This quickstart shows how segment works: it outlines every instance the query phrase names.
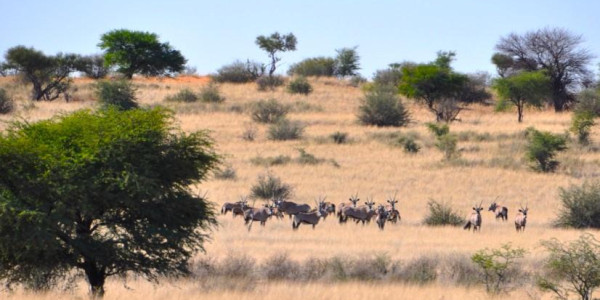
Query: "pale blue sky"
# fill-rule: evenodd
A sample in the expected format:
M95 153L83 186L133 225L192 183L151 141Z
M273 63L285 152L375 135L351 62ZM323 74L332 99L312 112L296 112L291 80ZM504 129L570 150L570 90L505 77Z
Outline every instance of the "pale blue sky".
M158 33L162 42L168 42L188 59L188 64L197 68L199 74L213 73L220 67L237 59L251 59L267 63L267 56L254 43L256 36L277 31L284 33L293 32L298 39L297 51L282 54L282 64L278 72L286 72L290 64L309 57L335 55L335 49L356 46L361 57L362 75L370 78L376 70L385 68L389 63L407 60L421 62L433 61L438 50L456 50L455 69L462 72L487 71L495 75L495 70L489 59L499 38L512 32L520 33L545 27L563 27L585 38L583 46L595 55L600 57L600 1L515 0L393 1L310 0L296 1L183 1L71 0L67 1L1 0L2 24L0 28L0 50L3 54L11 47L18 45L30 46L50 54L61 52L84 54L100 53L97 47L101 34L114 29L128 29ZM598 74L598 57L591 68Z

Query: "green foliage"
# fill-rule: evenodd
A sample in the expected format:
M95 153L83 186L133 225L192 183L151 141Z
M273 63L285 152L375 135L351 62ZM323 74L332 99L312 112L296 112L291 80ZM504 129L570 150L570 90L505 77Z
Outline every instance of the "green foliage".
M438 202L432 199L430 199L427 204L429 211L428 215L424 218L424 224L431 226L460 226L465 223L465 219L455 212L449 204L442 202Z
M477 251L471 258L474 263L481 268L484 274L483 280L487 291L493 293L498 293L504 291L506 288L506 284L510 279L508 275L513 267L514 268L517 259L523 258L526 251L521 248L514 248L509 244L505 244L497 249L485 249Z
M373 79L373 83L377 85L385 85L397 87L400 83L402 76L402 68L409 65L414 65L410 63L403 63L401 64L390 64L388 69L381 70L377 70L374 75Z
M427 123L428 129L435 135L436 141L435 145L444 155L444 160L449 161L453 159L458 158L460 154L457 149L458 138L455 134L451 134L449 130L449 126L446 124L440 125L433 123Z
M295 75L298 76L313 76L318 77L322 76L329 77L334 76L335 68L335 59L328 57L317 57L313 58L309 58L297 63L291 65L287 73L291 76Z
M550 95L550 82L548 77L541 71L537 71L535 72L523 72L507 77L499 78L494 81L493 87L496 91L500 99L511 102L513 104L517 107L518 115L518 121L522 123L523 113L523 108L526 106L541 107L544 102Z
M276 155L278 156L265 157L259 156L253 157L250 161L253 165L269 167L274 166L281 165L285 165L291 162L292 160L289 156L285 155Z
M570 131L577 135L578 142L582 145L588 145L590 142L589 138L591 129L595 124L594 119L595 117L593 113L589 111L582 112L574 112L572 120L572 124L570 128Z
M587 112L592 113L594 117L600 117L600 89L587 89L582 91L576 96L577 102L574 108L575 113L580 113Z
M330 138L337 144L343 144L347 143L348 137L348 133L338 131L330 135Z
M31 100L55 100L68 89L70 82L69 76L75 69L79 56L72 54L58 54L54 56L47 56L40 51L22 46L18 46L8 49L5 55L6 62L2 65L2 69L15 71L21 77L23 81L32 85Z
M267 138L270 140L283 141L301 139L305 126L301 122L297 121L292 121L285 119L281 119L270 126L267 133Z
M394 89L386 86L377 86L371 91L366 92L359 109L358 117L360 122L365 125L374 125L379 127L388 126L396 126L394 127L406 126L410 121L410 116L407 110L395 93Z
M98 45L105 53L104 57L106 66L118 66L117 71L123 74L126 78L131 79L134 74L141 74L147 76L157 76L170 75L181 72L185 69L186 60L180 52L174 49L167 43L161 43L156 34L142 31L134 31L123 29L109 31L101 36L101 41Z
M264 36L262 35L257 37L255 42L259 47L261 49L267 52L271 60L271 63L269 71L269 77L273 77L273 75L276 69L276 64L282 59L276 56L277 52L295 51L296 49L297 40L293 33L290 33L286 35L280 35L277 31L269 36Z
M259 91L265 91L268 89L272 91L277 87L281 86L285 83L283 77L279 76L260 76L256 81L258 88Z
M79 58L75 66L76 70L82 73L87 77L93 79L101 79L106 77L110 71L110 68L104 65L104 55L90 55L88 56L84 56Z
M549 272L546 276L538 278L538 286L543 290L552 292L560 299L567 299L570 292L578 294L582 300L589 300L593 299L593 293L596 288L600 286L600 243L590 234L583 234L577 240L565 243L562 243L556 239L541 242L542 244L550 253L545 265Z
M500 53L496 53L492 56L491 60L494 65L496 65L497 71L500 77L504 77L508 75L509 70L514 66L514 61L512 57L508 55Z
M291 198L293 194L293 190L292 186L282 182L280 178L276 176L271 174L265 175L259 175L256 185L255 183L251 188L251 197L257 199L269 200L274 198L286 200Z
M591 228L600 228L600 182L594 181L592 182L587 182L580 186L573 185L568 188L560 188L560 195L562 207L558 213L558 217L554 225L561 227L567 227L580 229Z
M217 70L216 74L211 77L217 82L224 83L222 82L237 83L244 83L256 81L260 77L264 75L266 67L260 63L247 60L246 63L242 62L238 60L228 65L226 65Z
M13 111L14 109L14 102L12 98L8 95L5 89L1 88L0 89L0 114L7 114Z
M289 110L289 107L280 103L275 99L270 99L268 100L260 100L252 104L251 109L251 118L255 121L261 123L275 123L285 118Z
M358 75L357 71L360 70L360 62L359 64L360 57L357 52L357 46L352 48L348 48L336 49L337 55L335 59L335 75L340 77L344 77Z
M526 159L534 164L533 169L543 172L553 172L560 163L553 158L556 156L556 152L566 150L566 138L563 136L546 132L539 131L531 127L532 128L528 128L528 144L526 147Z
M414 138L410 137L405 137L407 138L401 139L398 142L402 144L404 151L407 153L415 154L419 152L421 148Z
M50 278L67 274L76 268L84 273L95 297L102 296L105 278L115 275L140 274L151 280L188 273L189 259L195 256L196 251L201 250L209 232L216 223L211 204L188 188L190 184L202 181L220 160L214 152L211 139L203 132L185 134L174 130L172 113L162 108L149 110L140 109L123 111L112 109L94 111L84 110L35 123L15 123L0 138L0 202L0 278L13 283L26 282L38 272L45 272Z
M198 101L198 95L188 88L184 88L177 92L176 94L165 97L165 101L178 102L188 102L186 103L194 102Z
M310 94L313 90L312 87L305 77L299 77L289 82L287 88L288 92L292 94L301 94L306 95Z
M102 107L106 107L113 106L121 110L127 110L137 108L139 107L136 101L135 94L136 90L130 82L123 80L119 80L117 81L100 81L95 86L95 93L98 100Z
M219 87L213 83L211 82L200 90L199 97L202 102L213 103L220 103L226 100L225 99L220 93L219 88Z
M407 97L424 103L427 107L436 117L436 121L443 121L448 122L456 120L458 113L463 109L458 104L460 93L465 90L465 85L469 82L469 78L465 75L454 72L444 63L450 63L447 59L438 57L436 62L425 64L409 65L403 68L401 80L398 89L401 94Z

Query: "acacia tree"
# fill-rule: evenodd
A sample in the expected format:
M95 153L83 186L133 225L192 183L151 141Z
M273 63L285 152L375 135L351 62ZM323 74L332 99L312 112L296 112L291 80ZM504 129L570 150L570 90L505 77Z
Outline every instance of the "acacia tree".
M188 273L188 260L197 250L203 250L203 244L215 221L213 208L204 198L191 192L189 185L204 179L209 171L214 168L219 159L213 151L211 139L203 132L185 134L172 131L172 113L162 108L148 110L137 109L124 111L110 109L94 112L85 110L32 124L24 123L13 125L0 138L0 219L0 278L13 283L26 283L40 273L44 273L46 278L57 278L76 268L84 273L94 297L103 297L105 278L115 275L139 274L150 280L167 275L175 276Z
M336 50L337 54L335 61L335 74L340 77L353 76L357 75L357 71L360 70L360 64L359 62L360 58L357 52L357 46L351 48L344 48Z
M297 40L293 33L290 33L286 35L280 35L277 31L269 36L265 36L261 35L257 37L255 43L262 49L267 52L271 60L269 72L269 77L272 77L276 69L277 65L281 58L277 56L277 52L295 51L296 49Z
M545 28L536 31L528 32L522 35L513 33L501 38L496 47L499 52L492 57L492 61L498 68L500 74L523 70L528 71L545 70L550 79L552 92L552 103L556 111L562 111L568 108L574 100L574 91L590 79L591 73L588 66L593 56L585 49L579 47L583 41L582 37L560 28Z
M70 73L74 71L79 60L79 56L74 54L64 54L60 53L54 56L48 56L40 51L22 46L15 46L7 51L5 55L6 62L2 66L2 70L10 70L15 72L22 78L24 82L32 84L31 100L54 100L67 90L70 83L69 77Z
M493 86L501 100L508 101L517 107L518 117L518 123L522 122L523 116L523 110L526 105L537 107L542 106L544 100L550 96L550 79L541 71L537 71L533 72L523 72L507 77L496 79Z
M167 43L162 43L158 40L158 36L153 33L138 31L132 31L124 29L120 29L111 31L102 35L98 47L105 51L104 58L106 67L117 65L117 71L123 74L126 78L131 79L136 73L148 76L162 76L181 72L185 69L186 60L180 52L174 49Z

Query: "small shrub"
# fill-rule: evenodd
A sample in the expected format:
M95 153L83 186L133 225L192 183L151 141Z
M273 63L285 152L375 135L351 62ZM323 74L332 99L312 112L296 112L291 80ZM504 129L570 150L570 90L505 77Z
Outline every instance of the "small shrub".
M101 106L105 107L112 106L116 107L122 110L126 110L133 109L138 107L135 96L136 89L133 86L129 81L120 80L118 81L101 81L96 84L95 89L95 93Z
M1 88L0 89L0 114L7 114L13 111L14 109L14 102L12 98L8 95L5 89Z
M217 267L217 271L221 276L237 278L245 278L252 277L253 275L256 263L255 259L254 259L246 254L240 253L229 253L226 257L221 260Z
M217 82L243 83L252 82L256 80L265 73L265 65L247 60L246 63L240 61L236 61L229 65L224 66L219 69L216 74L211 77Z
M460 226L465 223L465 219L460 215L452 209L452 208L449 204L442 202L438 202L432 199L430 199L427 204L429 212L424 220L424 224L431 226Z
M460 152L458 152L457 147L458 139L456 135L450 133L449 126L446 124L440 125L433 123L427 123L428 129L435 135L436 140L435 146L444 154L444 160L449 161L460 157Z
M201 89L199 96L200 100L204 102L211 103L220 103L224 101L225 99L224 97L220 95L219 88L215 84L211 83Z
M285 83L283 77L279 76L260 76L256 81L258 88L259 91L265 91L268 89L273 90L277 87L281 86Z
M181 89L178 93L165 97L165 101L176 102L185 102L189 103L192 102L196 102L198 99L198 95L194 93L194 92L187 88L183 88L185 89Z
M348 84L353 87L358 87L366 83L367 81L367 79L359 75L355 75L351 77L350 78Z
M327 272L328 268L328 261L325 259L314 258L310 258L305 260L301 266L301 270L302 278L309 281L314 280L322 279Z
M288 92L292 94L300 94L307 95L311 93L313 89L309 82L303 77L298 77L290 82L287 87Z
M224 180L235 180L237 177L236 171L231 165L227 165L227 166L222 167L215 170L213 172L215 179Z
M570 131L577 135L578 142L582 145L588 145L590 142L589 138L591 129L595 124L594 119L594 113L587 111L582 112L577 112L573 115L572 124L570 128Z
M558 218L554 224L560 227L568 227L580 229L587 228L600 228L600 182L596 181L592 182L587 182L580 186L573 185L568 188L559 188L562 207L558 213Z
M268 100L260 100L252 105L251 110L251 116L254 121L261 123L275 123L285 118L285 117L289 110L289 107L279 103L276 99L270 99Z
M398 139L398 143L403 146L404 152L414 154L419 152L421 148L417 143L413 137L405 136L407 137L402 137Z
M290 121L286 119L282 119L276 123L271 125L268 130L268 139L273 140L281 141L301 139L304 129L304 125L297 121Z
M288 75L305 76L315 76L317 77L321 76L325 76L329 77L334 76L335 64L335 59L327 57L317 57L315 58L309 58L302 61L298 63L291 65L288 71Z
M77 61L75 68L78 71L83 73L87 77L93 79L101 79L106 77L110 71L110 68L105 66L104 61L104 56L100 54L96 55L84 56Z
M362 103L359 109L358 117L360 122L365 125L374 125L379 127L386 126L396 126L396 127L408 125L410 119L408 111L404 106L396 94L395 90L389 87L377 87L372 91L367 92L362 100Z
M517 259L523 258L526 251L521 248L512 248L510 244L505 244L498 249L485 249L477 251L471 258L474 263L481 268L484 274L483 281L486 287L486 290L491 293L498 293L507 290L507 283L512 279L508 276L515 267Z
M372 257L363 257L353 260L349 262L346 268L347 275L352 279L366 281L380 280L386 277L391 260L389 256L385 254L380 254Z
M581 92L577 95L577 101L574 110L577 113L588 112L593 114L593 116L598 117L600 116L600 89L588 89Z
M267 167L279 165L283 165L287 164L291 162L291 158L289 156L281 155L277 155L279 156L270 157L266 157L258 156L251 159L250 162L255 165L263 166Z
M300 266L297 262L290 260L288 255L285 253L277 253L272 256L266 259L264 263L261 266L261 270L265 278L271 280L291 280L299 278L301 275L301 270Z
M390 68L382 70L377 70L373 77L373 81L376 85L398 86L402 77L402 69L398 66L390 66Z
M244 140L249 141L254 141L256 138L257 131L258 131L256 127L249 125L251 126L247 126L242 134L241 138Z
M566 139L564 136L553 134L549 132L542 132L530 127L528 133L529 142L526 148L526 159L535 164L531 167L535 170L543 172L553 172L560 163L554 159L556 152L566 150Z
M285 200L290 198L293 194L293 188L289 185L282 182L280 178L275 176L271 174L261 175L258 178L257 183L252 186L251 191L251 197L261 199L268 200L274 198L284 199Z
M330 137L333 141L334 143L339 144L343 144L347 143L348 139L348 133L344 132L340 132L338 131L330 135Z
M314 165L323 163L326 159L319 158L305 151L306 150L301 148L296 150L300 151L299 152L299 156L296 160L297 163L301 164L305 164Z
M415 259L409 262L400 268L401 269L394 274L395 278L406 282L418 284L424 284L429 283L437 279L437 273L438 259L433 257L428 257L424 256Z

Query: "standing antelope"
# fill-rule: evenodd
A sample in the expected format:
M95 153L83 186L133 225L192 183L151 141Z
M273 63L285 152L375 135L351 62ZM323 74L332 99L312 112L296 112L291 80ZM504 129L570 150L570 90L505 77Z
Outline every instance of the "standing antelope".
M383 205L379 205L376 211L377 216L376 218L376 222L379 228L379 229L383 230L385 225L385 222L390 219L389 218L390 211L386 209Z
M370 220L374 217L376 213L373 209L374 202L370 199L365 202L365 205L358 207L344 207L342 213L341 220L343 217L343 222L346 222L349 217L356 221L356 223L362 222L363 226L365 223L370 223Z
M339 219L339 223L343 223L347 221L346 220L343 216L342 212L345 208L352 207L356 208L359 201L360 200L357 195L354 195L349 198L349 203L347 202L340 203L339 206L337 213L337 215Z
M336 205L331 202L324 202L320 205L322 205L326 213L323 216L324 221L326 219L328 215L337 213L336 212Z
M240 197L240 201L234 202L227 202L223 204L221 211L222 214L226 214L227 212L232 211L232 213L234 213L234 218L236 215L234 212L234 209L243 210L243 207L246 205L247 201L247 197Z
M517 232L522 231L524 231L526 226L528 209L527 204L525 208L524 209L521 205L521 209L517 210L520 212L516 215L515 222L515 227Z
M273 214L273 206L266 203L263 207L259 208L250 208L244 211L244 216L245 224L248 225L248 231L250 231L253 221L259 221L261 226L265 226L266 222Z
M396 222L401 220L401 217L399 212L396 208L395 206L398 201L395 194L393 198L389 198L386 200L389 204L390 205L386 205L385 209L386 209L388 213L387 212L388 219L389 221L395 224Z
M473 207L474 212L472 212L468 219L468 220L464 227L465 230L470 230L472 225L473 227L473 232L482 230L481 229L481 224L482 222L481 213L480 213L483 209L480 202L480 206Z
M244 216L244 211L250 208L247 203L247 197L242 197L240 201L238 201L239 205L232 207L231 211L234 218L237 216Z
M275 205L277 208L282 213L288 214L289 218L291 218L293 214L294 215L301 212L309 212L311 208L308 204L298 204L294 202L278 199L274 201Z
M493 202L490 206L488 210L488 211L492 211L494 213L496 220L501 219L504 221L507 221L508 217L508 211L507 207L498 205L496 202Z
M307 213L301 212L298 213L293 216L292 227L296 231L301 224L308 224L312 225L313 230L321 218L325 218L328 213L326 207L324 203L324 199L320 199L316 204L316 208Z

